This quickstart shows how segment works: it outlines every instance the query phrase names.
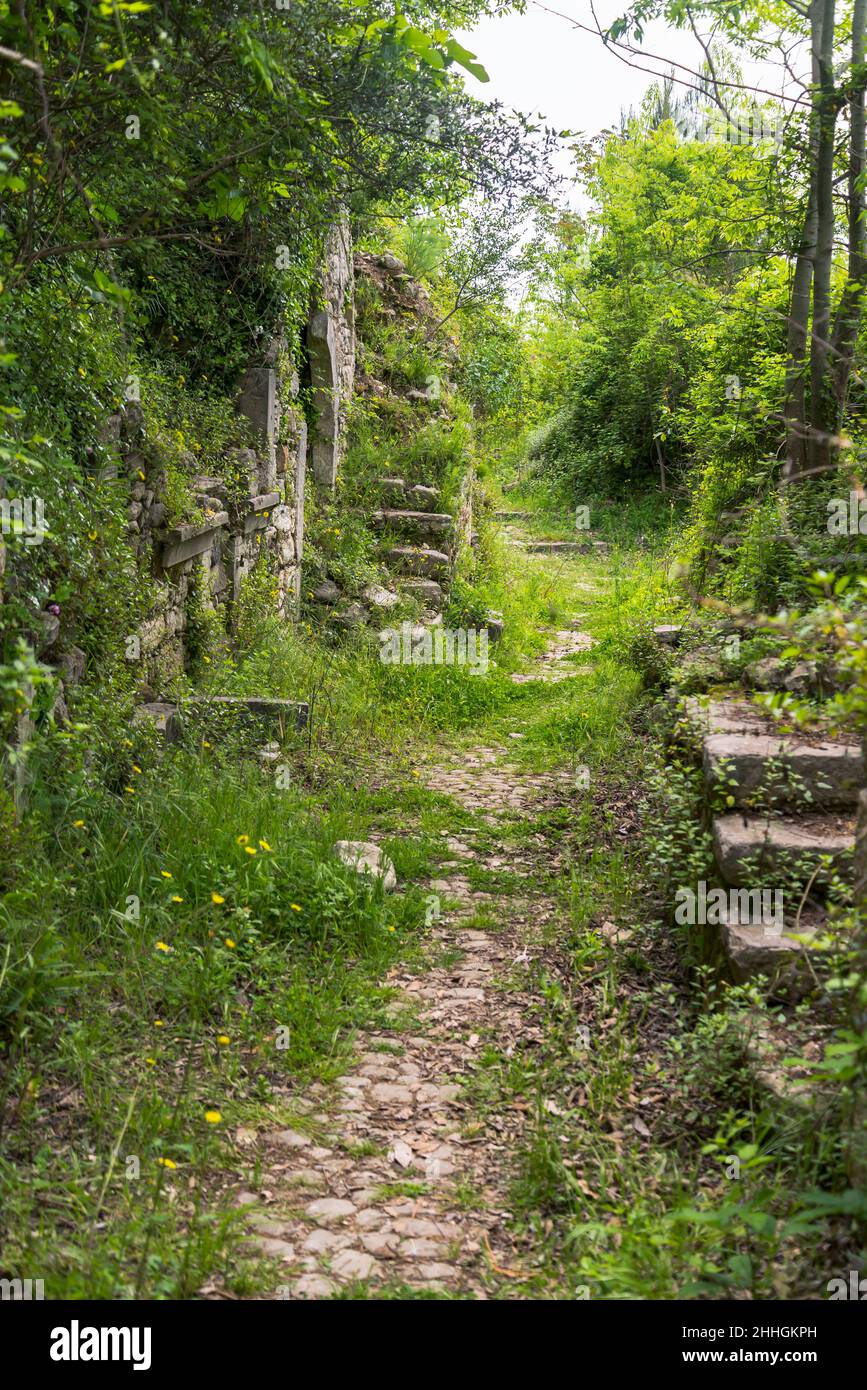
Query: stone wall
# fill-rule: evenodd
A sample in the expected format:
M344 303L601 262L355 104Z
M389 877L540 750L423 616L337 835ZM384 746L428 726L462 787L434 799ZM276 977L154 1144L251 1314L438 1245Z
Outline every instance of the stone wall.
M217 612L225 607L225 625L231 627L231 605L238 600L245 579L264 550L275 578L275 613L290 622L298 616L308 447L315 481L333 487L344 450L347 418L354 380L355 348L352 248L347 220L334 224L327 238L321 277L314 291L304 337L315 423L310 432L301 402L301 386L290 346L278 331L249 362L238 383L237 409L252 427L253 447L234 449L230 471L238 480L230 492L225 479L200 473L193 454L181 458L203 520L168 527L165 499L167 476L159 439L148 432L146 410L134 402L106 421L104 441L118 457L118 470L129 480L128 536L136 556L153 570L156 598L148 617L130 640L131 658L143 661L142 691L151 700L163 694L169 682L184 671L188 654L188 632L193 608Z
M315 422L312 431L312 471L316 483L325 487L334 487L343 455L348 411L354 385L356 346L355 337L353 252L348 222L345 218L335 223L327 238L321 279L315 290L306 336Z
M131 643L130 658L144 661L143 691L152 697L162 693L168 682L184 670L187 654L187 633L193 608L214 612L240 598L243 582L264 550L275 578L275 614L289 621L296 616L299 601L305 459L305 427L297 409L298 379L294 371L284 380L277 365L284 345L275 338L261 359L248 366L239 383L238 408L254 428L255 447L233 449L232 472L238 481L230 491L225 478L198 473L193 455L185 460L202 520L168 527L163 499L166 483L159 441L147 437L145 412L135 404L109 422L122 468L130 480L128 538L137 556L151 566L157 595L152 610ZM226 606L224 625L231 626L231 609Z

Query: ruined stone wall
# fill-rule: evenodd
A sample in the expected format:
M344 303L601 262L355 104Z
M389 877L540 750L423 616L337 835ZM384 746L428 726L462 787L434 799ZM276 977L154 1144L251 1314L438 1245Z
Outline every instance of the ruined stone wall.
M315 288L304 336L310 379L314 423L310 431L302 404L299 377L290 347L278 333L249 364L238 384L237 410L252 426L256 447L234 450L234 471L243 485L230 493L224 480L197 472L194 456L185 460L203 522L168 527L165 500L166 474L160 462L159 445L147 437L145 410L133 403L106 423L107 440L119 457L119 467L130 480L128 527L130 544L139 558L152 566L157 598L133 645L144 664L142 691L151 699L161 695L170 681L184 671L188 655L188 632L193 605L214 612L239 599L244 581L264 549L275 577L275 614L291 622L298 614L304 527L304 503L308 450L316 482L333 487L344 450L348 410L353 388L355 356L352 245L347 221L336 222L327 239L320 281Z

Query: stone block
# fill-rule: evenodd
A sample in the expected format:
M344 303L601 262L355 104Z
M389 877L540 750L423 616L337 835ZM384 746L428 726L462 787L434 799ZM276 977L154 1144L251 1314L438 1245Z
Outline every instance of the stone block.
M227 723L249 728L259 746L290 729L300 730L306 726L309 710L308 703L284 699L234 696L193 697L175 708L167 726L167 740L173 742L180 738L185 728L194 726L198 729L215 731L217 735L226 728Z
M764 886L772 887L767 878L777 869L797 866L809 873L820 865L822 855L830 855L833 868L844 869L854 845L854 822L848 818L811 816L808 820L787 818L773 820L739 815L716 816L713 827L714 852L720 874L727 886L748 886L755 879L756 871L747 866L757 862ZM828 875L820 867L815 881L820 884Z
M778 805L798 800L800 788L809 788L816 806L846 806L855 804L859 788L867 779L861 748L858 743L803 740L796 738L745 733L711 735L704 740L703 757L706 782L711 789L720 781L726 768L728 780L734 779L736 786L731 788L737 805L743 805L760 787L773 793Z

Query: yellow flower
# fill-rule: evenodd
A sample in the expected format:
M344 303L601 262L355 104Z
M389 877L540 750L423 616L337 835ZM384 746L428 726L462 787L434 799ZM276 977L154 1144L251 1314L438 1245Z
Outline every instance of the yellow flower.
M85 369L79 366L77 370L79 375L83 378L86 377L86 373Z
M225 898L216 892L212 891L211 896L212 902L215 904L222 904L225 902Z
M271 852L271 846L263 839L259 839L259 845L263 851L267 852Z
M134 773L138 774L142 774L142 769L138 766L134 764L133 769Z
M395 929L394 925L389 925L387 930L391 933L395 933Z
M151 1057L145 1058L145 1062L148 1067L152 1067L156 1065L155 1059Z
M162 870L160 872L162 877L166 879L173 879L173 874L168 871Z
M85 824L83 820L80 819L73 822L74 828L84 828Z
M98 536L98 532L96 530L92 530L88 532L88 538L92 541L96 540Z
M135 789L130 786L126 786L124 789L127 794L135 795Z
M158 1164L168 1169L173 1170L177 1169L177 1165L172 1159L161 1157L157 1160Z
M217 1041L218 1045L223 1046L230 1046L230 1039L226 1034L222 1034L217 1036Z
M295 903L291 903L290 906L291 909L297 912L301 912L301 907Z
M155 948L160 951L166 953L170 952L171 948L166 943L162 941L158 941Z
M172 895L171 901L174 903L179 904L184 901L183 897L179 895Z
M242 834L237 837L236 842L240 845L247 845L249 842L249 838L246 834Z
M164 1022L160 1019L155 1019L153 1025L155 1027L164 1027Z
M142 470L138 470L138 476L141 481L145 481L145 474Z
M203 748L211 748L212 744L206 740L203 739L202 744Z
M255 847L245 846L245 852L249 855L253 856L257 854L257 851Z
M213 1109L205 1112L205 1120L210 1124L219 1124L222 1120L221 1112Z
M224 943L228 949L235 949L236 943L231 937L226 937Z

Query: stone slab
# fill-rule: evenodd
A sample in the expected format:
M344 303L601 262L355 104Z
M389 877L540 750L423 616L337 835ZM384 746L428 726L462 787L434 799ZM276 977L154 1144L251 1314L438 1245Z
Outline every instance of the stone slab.
M170 569L211 549L216 533L230 522L228 512L220 512L213 515L206 525L185 525L166 531L160 538L161 544L159 563L163 569Z
M833 867L842 867L854 844L854 823L842 817L812 817L804 820L789 818L768 821L764 818L735 814L716 817L713 826L714 853L719 871L725 883L731 886L749 887L756 876L746 866L747 860L758 860L762 875L762 886L773 887L766 876L780 866L798 861L810 869L817 865L822 855L831 855ZM821 883L825 872L820 870L816 881Z
M448 555L438 550L409 547L393 547L385 552L383 558L388 565L398 570L403 574L417 577L430 578L447 573L450 561Z
M192 698L174 708L166 727L167 742L173 742L179 739L186 724L192 721L205 727L210 723L216 723L227 716L242 722L266 726L269 733L281 734L286 729L302 729L306 726L309 714L309 705L305 702L268 698L225 696Z
M743 805L759 788L772 790L779 804L799 800L804 788L810 789L816 806L847 806L856 804L859 789L867 780L861 748L858 743L808 742L794 738L748 733L708 735L703 744L703 760L705 779L709 788L716 786L724 775L738 784L730 789L737 805Z

